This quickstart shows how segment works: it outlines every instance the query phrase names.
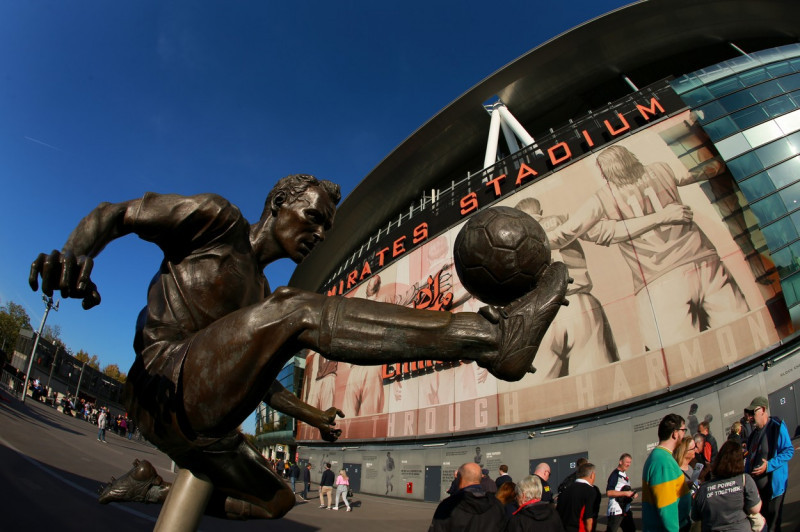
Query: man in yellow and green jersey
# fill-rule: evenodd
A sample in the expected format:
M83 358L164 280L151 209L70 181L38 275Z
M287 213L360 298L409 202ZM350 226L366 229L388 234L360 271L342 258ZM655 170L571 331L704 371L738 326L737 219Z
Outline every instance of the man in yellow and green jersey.
M676 414L669 414L662 419L658 428L659 445L651 452L644 465L642 476L642 505L643 530L655 532L665 531L678 532L690 528L689 510L691 506L691 495L683 473L672 454L677 444L683 439L687 429L684 419Z

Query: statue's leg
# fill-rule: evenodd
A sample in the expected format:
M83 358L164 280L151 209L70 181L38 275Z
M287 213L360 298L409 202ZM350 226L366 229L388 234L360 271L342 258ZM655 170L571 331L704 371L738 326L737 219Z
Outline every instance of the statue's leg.
M171 485L163 480L149 461L136 459L133 463L133 468L119 478L112 478L110 483L100 487L98 501L102 504L107 504L111 502L128 502L163 503L169 492Z
M310 336L313 343L311 347L330 359L364 365L382 364L418 360L473 360L499 378L508 381L520 380L529 371L536 352L547 329L562 304L566 304L565 295L569 280L566 267L561 263L554 263L544 273L536 289L521 299L502 309L487 307L478 313L465 312L455 313L423 311L361 299L327 298L323 309L321 323L314 338L308 330L299 337L305 339Z
M241 434L237 432L204 449L191 449L181 456L183 463L190 462L195 470L201 470L213 486L214 490L204 512L212 516L231 519L268 519L282 517L295 505L295 497L288 485L271 470L262 455L249 445ZM174 486L163 481L151 464L145 460L135 460L131 470L119 478L112 478L112 482L99 489L99 503L106 504L112 502L137 502L163 504ZM192 493L183 493L182 501L172 502L181 508L172 508L173 519L184 520L190 518L179 515L184 512L186 499L194 497ZM174 489L181 490L176 482Z
M215 490L206 508L206 514L231 519L273 519L283 517L296 503L296 498L290 487L281 477L271 470L263 456L245 440L241 433L237 432L225 438L218 443L204 449L192 451L190 458L196 468L211 480Z
M221 431L220 420L241 419L254 409L288 358L301 347L310 348L333 360L369 365L421 360L474 360L499 378L512 381L521 379L529 370L541 339L564 300L568 279L566 267L560 263L555 263L546 270L535 290L509 306L480 313L465 312L457 313L425 311L357 298L332 297L290 288L280 288L263 302L229 314L194 335L186 355L182 375L183 407L193 429L199 433Z

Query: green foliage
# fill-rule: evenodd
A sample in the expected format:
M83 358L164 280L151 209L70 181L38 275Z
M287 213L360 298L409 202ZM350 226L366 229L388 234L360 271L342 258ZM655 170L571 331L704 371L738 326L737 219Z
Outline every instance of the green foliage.
M42 332L42 338L43 338L55 344L60 340L61 329L60 325L55 325L51 326L46 324Z
M102 371L105 375L111 378L120 382L125 383L126 381L126 374L121 372L117 364L109 364L104 367Z
M99 360L97 355L90 355L82 349L74 356L79 362L86 363L88 366L100 371L100 367Z
M10 301L4 305L0 306L0 346L7 355L7 359L10 360L15 348L20 328L32 329L29 317L23 306Z

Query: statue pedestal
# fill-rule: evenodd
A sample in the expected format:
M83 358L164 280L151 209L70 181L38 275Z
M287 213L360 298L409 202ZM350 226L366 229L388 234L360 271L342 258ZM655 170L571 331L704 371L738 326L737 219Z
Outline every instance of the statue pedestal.
M171 488L154 527L154 532L185 532L196 531L203 516L207 504L213 491L213 485L207 478L195 476L189 469L180 469L176 479Z

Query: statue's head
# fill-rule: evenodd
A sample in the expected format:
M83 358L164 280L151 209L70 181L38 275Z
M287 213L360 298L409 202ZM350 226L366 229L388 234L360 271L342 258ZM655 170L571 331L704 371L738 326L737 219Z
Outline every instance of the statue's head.
M314 176L306 174L293 174L280 179L269 193L265 202L264 213L270 211L281 205L289 204L302 196L309 187L318 187L325 191L328 197L332 202L334 206L337 205L341 198L340 186L330 181L324 180L319 180Z
M268 195L262 215L262 220L268 217L274 217L273 229L276 240L289 258L298 263L302 261L320 241L324 240L326 231L330 229L334 218L336 206L341 198L339 186L329 181L317 179L311 175L297 174L282 178Z

